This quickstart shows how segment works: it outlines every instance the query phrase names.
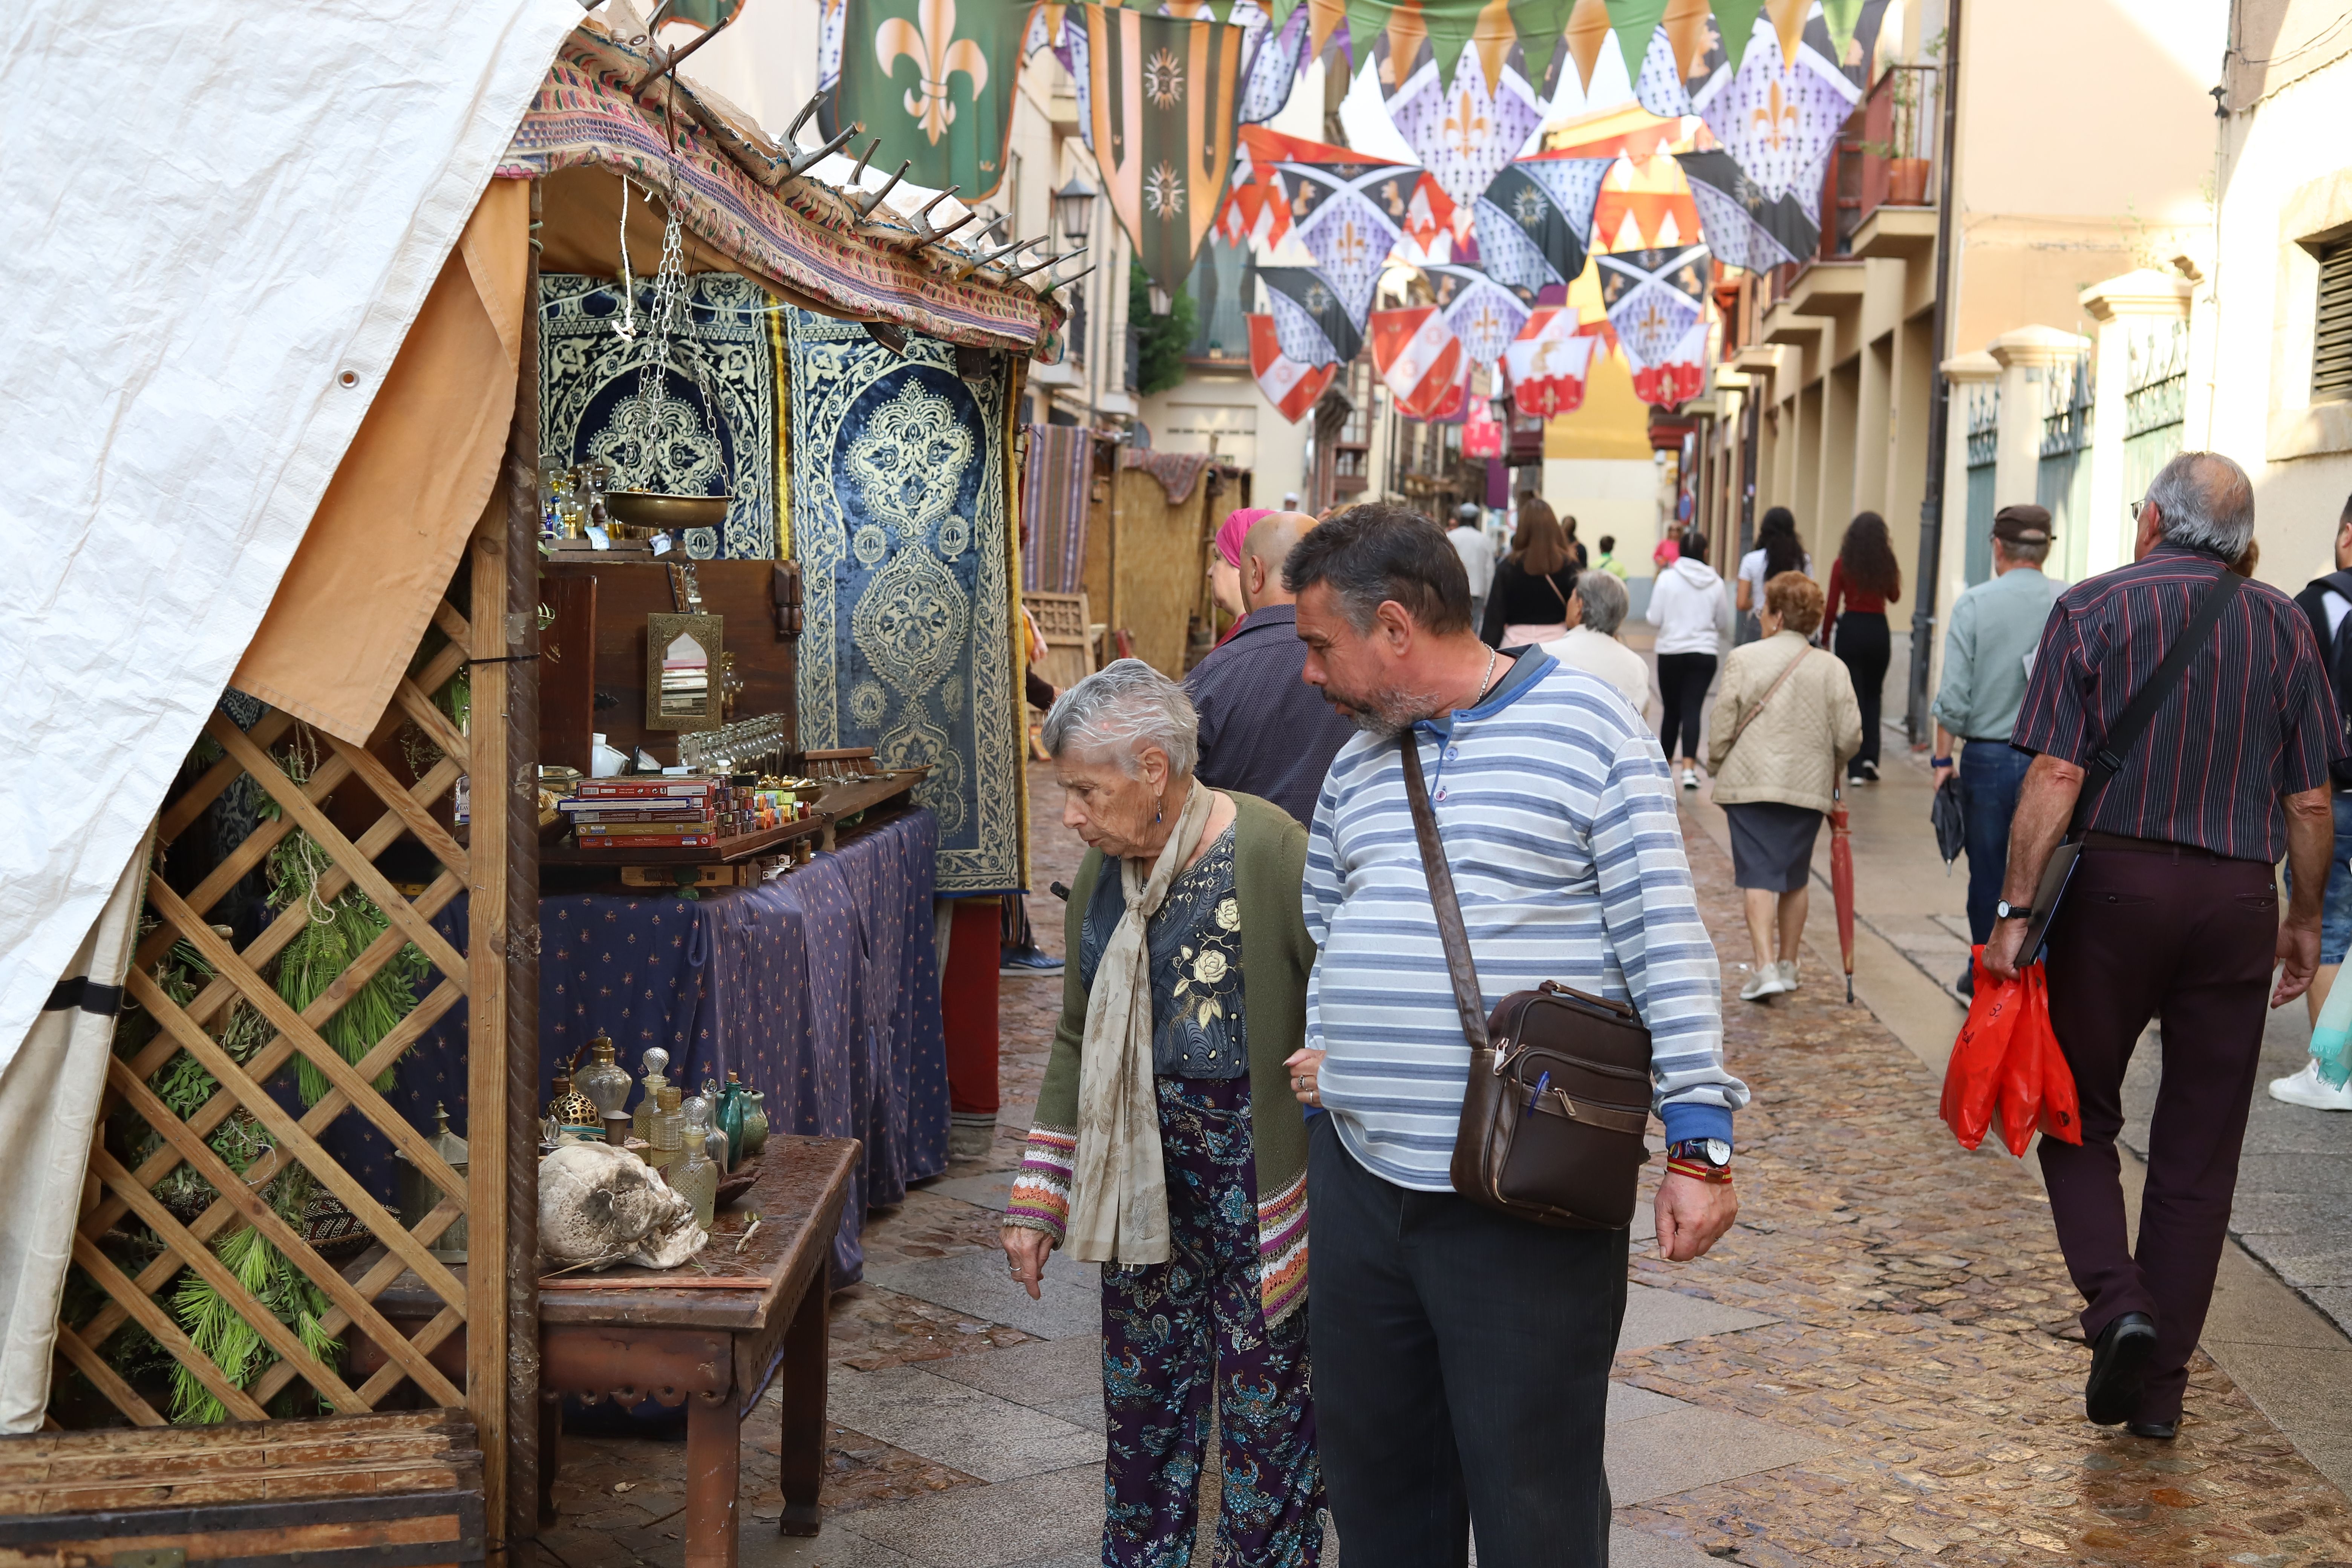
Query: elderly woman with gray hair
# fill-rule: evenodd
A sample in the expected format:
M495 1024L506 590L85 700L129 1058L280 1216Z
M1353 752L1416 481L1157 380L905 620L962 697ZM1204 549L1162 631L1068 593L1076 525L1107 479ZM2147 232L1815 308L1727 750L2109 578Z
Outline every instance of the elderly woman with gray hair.
M1196 781L1197 720L1184 689L1139 660L1126 658L1075 684L1054 703L1042 735L1065 795L1064 821L1089 845L1067 904L1064 1008L1001 1238L1013 1276L1035 1298L1052 1248L1101 1264L1107 1427L1105 1568L1185 1560L1193 1533L1213 1387L1221 1429L1220 1563L1297 1565L1320 1560L1323 1488L1316 1450L1307 1336L1306 1128L1285 1060L1304 1047L1306 983L1315 954L1301 915L1307 833L1284 809L1245 794L1213 791Z
M1616 636L1630 609L1628 591L1621 580L1605 573L1580 574L1567 600L1567 635L1543 644L1543 650L1564 665L1599 677L1620 691L1638 716L1645 714L1651 689L1647 663Z

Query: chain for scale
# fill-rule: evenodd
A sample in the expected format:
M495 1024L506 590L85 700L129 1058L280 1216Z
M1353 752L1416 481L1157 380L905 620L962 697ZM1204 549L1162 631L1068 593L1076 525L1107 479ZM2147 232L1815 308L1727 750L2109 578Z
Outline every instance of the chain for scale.
M652 420L661 395L664 374L670 363L672 333L682 311L692 328L684 266L682 210L673 188L665 194L667 212L662 247L645 329L636 324L635 281L630 266L627 230L632 180L624 174L619 228L623 313L614 324L614 335L634 345L644 333L645 349L640 357L638 392L635 399L641 442L648 471L657 463ZM689 347L687 355L701 396L703 425L715 446L720 438L715 417L716 397L704 355Z

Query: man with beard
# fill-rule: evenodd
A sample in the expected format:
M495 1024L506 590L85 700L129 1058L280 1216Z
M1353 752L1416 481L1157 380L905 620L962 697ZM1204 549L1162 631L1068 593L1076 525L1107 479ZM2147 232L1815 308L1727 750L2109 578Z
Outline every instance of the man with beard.
M1477 639L1462 563L1435 524L1402 506L1367 504L1328 520L1300 542L1284 564L1307 654L1303 676L1363 730L1333 760L1310 828L1304 894L1307 929L1320 950L1308 981L1306 1047L1290 1058L1293 1091L1311 1108L1309 1173L1311 1331L1321 1447L1330 1504L1352 1568L1437 1568L1463 1562L1473 1523L1481 1561L1502 1567L1605 1563L1611 1509L1601 1457L1609 1370L1625 1300L1628 1232L1544 1227L1456 1196L1448 1172L1470 1061L1403 784L1402 743L1415 744L1455 887L1486 1008L1548 980L1633 1005L1653 1036L1653 1090L1672 1156L1656 1200L1657 1245L1669 1261L1699 1257L1737 1215L1729 1171L1732 1117L1748 1093L1722 1066L1719 965L1697 911L1667 767L1655 738L1615 689L1530 647L1505 655Z

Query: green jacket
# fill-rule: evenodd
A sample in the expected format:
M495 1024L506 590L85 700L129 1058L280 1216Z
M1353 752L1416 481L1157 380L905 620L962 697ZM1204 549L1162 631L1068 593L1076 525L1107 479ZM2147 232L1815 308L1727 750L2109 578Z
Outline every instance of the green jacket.
M1317 952L1304 924L1301 896L1307 844L1307 831L1283 809L1253 795L1224 790L1236 807L1234 876L1240 925L1262 1277L1261 1296L1268 1323L1294 1310L1305 1300L1307 1248L1306 1183L1307 1139L1304 1110L1291 1091L1284 1061L1305 1044L1305 986ZM1008 1205L1006 1224L1045 1231L1059 1245L1066 1230L1076 1146L1082 1037L1087 1005L1079 960L1084 918L1106 864L1100 851L1088 851L1076 875L1065 916L1065 998L1024 1160Z

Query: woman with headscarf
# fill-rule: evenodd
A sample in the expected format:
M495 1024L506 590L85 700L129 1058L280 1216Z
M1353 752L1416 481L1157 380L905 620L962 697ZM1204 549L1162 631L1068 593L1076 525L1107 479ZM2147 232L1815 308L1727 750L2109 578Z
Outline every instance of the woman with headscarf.
M1215 534L1208 563L1207 573L1213 605L1232 617L1215 640L1218 646L1233 635L1247 610L1243 592L1241 571L1243 549L1250 527L1260 519L1272 514L1270 509L1248 508L1231 511Z
M1199 784L1195 711L1182 688L1131 658L1116 661L1066 690L1045 721L1044 741L1065 792L1064 821L1089 844L1067 903L1064 1007L1001 1236L1013 1277L1035 1298L1052 1249L1102 1265L1107 1504L1101 1562L1109 1568L1186 1561L1193 1533L1214 1388L1222 1470L1218 1562L1302 1565L1320 1560L1323 1488L1316 1449L1307 1335L1306 1126L1286 1061L1304 1046L1306 982L1315 953L1300 912L1307 835L1286 811L1256 797Z
M1576 582L1577 569L1568 541L1551 508L1538 497L1523 499L1510 553L1496 567L1481 626L1481 639L1493 647L1531 646L1566 636L1568 602Z

